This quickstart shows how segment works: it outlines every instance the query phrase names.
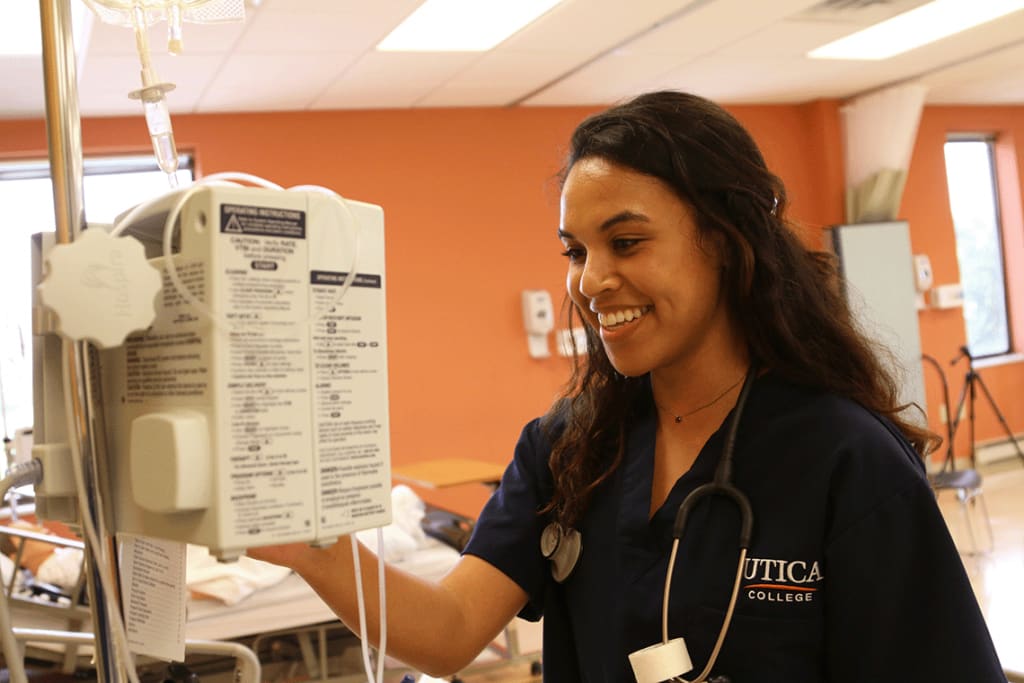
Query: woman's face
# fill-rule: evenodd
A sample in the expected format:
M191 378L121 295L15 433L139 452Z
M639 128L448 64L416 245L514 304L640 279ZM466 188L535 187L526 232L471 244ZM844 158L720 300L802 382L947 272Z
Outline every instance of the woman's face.
M693 368L695 363L711 360L726 349L733 349L736 334L722 298L720 260L712 238L698 244L698 230L691 207L660 180L597 157L583 158L570 169L562 191L560 235L568 256L567 290L586 323L597 329L610 362L622 375L633 376L664 370Z

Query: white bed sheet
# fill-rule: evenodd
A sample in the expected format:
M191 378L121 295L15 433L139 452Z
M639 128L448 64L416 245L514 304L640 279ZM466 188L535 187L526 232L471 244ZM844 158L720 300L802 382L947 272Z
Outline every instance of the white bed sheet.
M186 639L222 640L255 635L266 632L336 621L337 617L299 575L293 573L273 586L262 589L231 606L209 599L189 599L187 605ZM429 537L421 547L401 560L389 564L428 580L438 580L450 570L460 555L455 549ZM12 618L16 627L55 630L68 630L67 612L44 612L34 605L10 601ZM85 616L84 622L77 630L90 631L91 619ZM361 570L376 572L377 566L375 561L371 566L364 566ZM376 596L366 596L370 600L376 600Z
M293 573L277 584L260 590L234 605L227 606L215 600L189 599L187 607L186 637L190 639L230 639L338 620L337 617L301 577ZM428 580L437 580L449 571L459 556L456 550L434 539L428 539L417 551L390 565ZM375 561L371 566L362 566L362 572L378 571ZM366 596L370 600L375 600L377 596Z

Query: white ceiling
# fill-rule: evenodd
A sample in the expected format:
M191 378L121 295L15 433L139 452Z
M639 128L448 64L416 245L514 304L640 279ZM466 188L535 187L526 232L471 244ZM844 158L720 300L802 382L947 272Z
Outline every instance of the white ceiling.
M899 82L916 81L929 86L928 103L1024 104L1024 10L883 62L849 62L809 60L806 51L921 4L921 0L567 0L488 53L388 53L375 51L373 46L417 6L420 0L252 0L245 23L185 26L185 54L174 57L165 54L165 24L149 31L154 64L161 79L177 85L167 98L173 113L428 107L605 104L645 90L667 88L689 90L726 103L797 103L823 98L847 98ZM78 63L80 109L83 116L138 114L140 105L126 94L140 87L139 65L131 30L94 22ZM33 117L44 113L41 59L0 57L0 118Z

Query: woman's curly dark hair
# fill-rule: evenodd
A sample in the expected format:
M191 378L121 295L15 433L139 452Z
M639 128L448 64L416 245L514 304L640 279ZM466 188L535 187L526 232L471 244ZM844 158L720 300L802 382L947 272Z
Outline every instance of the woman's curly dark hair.
M790 382L844 396L891 420L923 456L940 442L933 433L907 420L899 400L898 386L883 349L863 335L850 315L833 256L807 250L786 220L787 196L782 182L767 167L759 148L744 127L723 108L699 96L670 91L648 93L592 116L579 125L572 136L563 178L578 160L597 157L662 180L693 208L701 237L718 235L723 248L722 289L746 340L752 361ZM578 358L568 386L546 415L545 425L558 425L550 461L556 491L547 508L566 526L578 523L594 490L614 472L623 458L626 420L644 391L643 379L620 376L611 365L595 330L586 325L587 354ZM570 303L570 317L579 314Z

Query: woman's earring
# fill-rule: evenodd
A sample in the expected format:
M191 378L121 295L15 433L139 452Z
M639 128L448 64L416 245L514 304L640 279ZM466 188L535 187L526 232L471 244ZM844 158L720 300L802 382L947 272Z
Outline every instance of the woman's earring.
M540 541L542 555L551 561L551 572L554 579L560 583L565 581L572 573L578 561L582 550L581 535L576 529L565 529L555 521L546 526L542 533Z

